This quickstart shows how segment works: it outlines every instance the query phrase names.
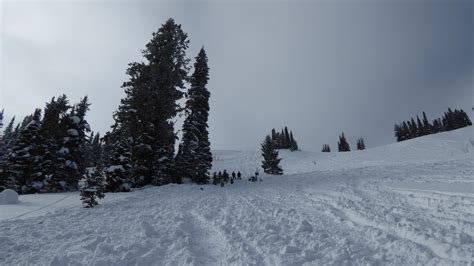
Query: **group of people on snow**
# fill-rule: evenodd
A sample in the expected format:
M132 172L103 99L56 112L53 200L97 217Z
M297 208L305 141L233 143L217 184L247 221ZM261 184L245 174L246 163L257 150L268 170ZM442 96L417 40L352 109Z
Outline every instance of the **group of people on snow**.
M240 171L239 170L236 174L234 170L229 176L229 174L226 169L224 171L214 172L213 175L213 184L216 185L220 184L222 188L226 182L227 183L233 184L236 180L242 180L242 175ZM254 182L258 181L259 172L258 169L257 169L254 175L249 178L249 181ZM262 181L261 178L260 181Z
M213 184L216 185L220 183L222 187L223 187L225 183L229 183L233 184L235 180L241 180L241 174L239 170L236 175L235 171L234 170L230 176L226 169L223 172L219 171L218 173L214 172L213 175Z

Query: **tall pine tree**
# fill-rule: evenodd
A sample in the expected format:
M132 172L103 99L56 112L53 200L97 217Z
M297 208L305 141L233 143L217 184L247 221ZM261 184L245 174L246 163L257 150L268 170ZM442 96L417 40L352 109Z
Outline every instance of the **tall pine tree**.
M182 142L176 159L179 172L185 177L189 177L194 182L202 184L209 182L209 171L212 165L212 155L210 150L210 146L208 128L209 103L210 93L206 87L209 77L209 70L207 62L208 60L204 48L201 48L194 65L194 72L191 78L191 87L188 93L188 99L186 103L186 117L183 126L183 133Z
M134 178L143 180L142 184L153 183L159 185L171 182L174 169L174 147L176 136L174 129L174 124L172 120L182 109L178 102L184 95L185 81L187 80L188 60L185 55L185 51L188 47L187 34L183 32L180 25L175 23L173 19L169 19L153 36L143 52L146 62L130 64L127 74L131 77L123 85L126 95L114 116L115 121L114 130L123 136L131 137L132 149L132 174Z

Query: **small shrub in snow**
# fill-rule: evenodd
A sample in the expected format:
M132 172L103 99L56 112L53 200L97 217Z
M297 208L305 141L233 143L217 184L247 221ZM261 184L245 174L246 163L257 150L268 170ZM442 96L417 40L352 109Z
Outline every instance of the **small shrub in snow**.
M87 171L85 175L82 186L80 190L81 199L85 208L91 208L98 205L97 198L102 199L104 196L104 183L103 174L100 170L96 168L95 170L91 172Z

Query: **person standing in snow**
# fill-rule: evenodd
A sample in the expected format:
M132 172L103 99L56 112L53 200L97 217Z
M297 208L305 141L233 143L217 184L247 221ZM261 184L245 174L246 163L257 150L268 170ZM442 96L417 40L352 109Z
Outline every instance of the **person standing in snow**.
M234 170L232 173L232 181L236 179L236 175Z
M224 170L223 175L224 182L228 183L229 181L229 175L226 170Z
M240 180L241 180L241 174L239 170L237 174L237 179Z

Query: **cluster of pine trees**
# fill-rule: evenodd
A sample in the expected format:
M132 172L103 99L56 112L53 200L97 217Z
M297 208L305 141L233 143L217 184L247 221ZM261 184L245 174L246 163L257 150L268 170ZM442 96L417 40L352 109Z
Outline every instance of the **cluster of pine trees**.
M458 110L456 108L453 112L451 108L448 108L448 111L444 113L443 117L435 119L430 123L427 118L427 117L424 111L421 119L417 115L416 120L412 118L408 121L403 122L395 125L394 129L396 138L398 142L418 137L436 133L444 131L448 131L457 129L473 125L468 115L462 109Z
M300 149L298 149L297 141L294 139L292 131L288 131L288 127L286 127L280 131L282 132L275 132L277 131L273 128L271 132L271 139L273 140L276 149L288 149L292 151L296 151Z
M141 187L148 184L161 185L172 183L181 183L182 177L189 178L194 182L202 184L209 182L209 171L211 167L212 157L208 135L209 92L206 87L208 80L209 72L207 56L203 47L195 58L194 73L189 77L189 60L185 53L189 43L187 35L173 19L169 19L154 35L143 51L145 62L135 62L130 64L127 73L130 79L122 85L126 94L114 116L115 123L110 131L104 137L104 145L103 149L107 191L127 191L134 187ZM175 157L175 143L177 136L174 127L174 119L183 109L178 102L185 96L186 84L191 84L187 94L187 101L184 109L186 117L183 126L183 138Z
M14 116L5 129L1 138L0 143L2 154L0 154L0 187L13 189L20 193L53 192L60 192L77 190L78 182L84 173L86 166L85 154L87 133L91 130L85 118L90 105L86 96L78 103L71 106L65 94L53 99L45 105L43 116L41 109L36 109L34 113L24 118L22 122L16 125Z
M357 150L365 150L365 145L364 140L363 138L359 138L357 141Z
M327 144L323 144L322 148L322 152L331 152L330 146Z
M15 118L6 126L0 141L0 187L14 189L21 193L74 191L79 190L85 207L94 207L105 192L129 191L132 187L141 187L148 184L159 185L170 183L180 183L182 178L188 178L192 181L201 184L209 183L209 172L212 162L207 121L208 121L210 92L206 88L209 77L208 59L203 47L196 56L192 75L188 76L190 62L185 53L189 43L187 35L173 19L169 19L153 36L143 52L145 62L130 63L127 72L130 79L122 84L126 94L114 116L115 122L111 130L101 138L100 133L92 134L85 117L90 105L86 96L77 104L71 106L65 94L53 99L47 104L42 116L40 108L15 126ZM177 137L174 127L174 118L183 111L186 116L183 125L183 135L176 157L174 148ZM184 109L178 102L186 97L187 101ZM0 116L0 124L3 119L3 111Z
M338 148L339 152L348 152L350 151L350 147L348 142L347 141L343 132L341 133L343 134L339 135Z

